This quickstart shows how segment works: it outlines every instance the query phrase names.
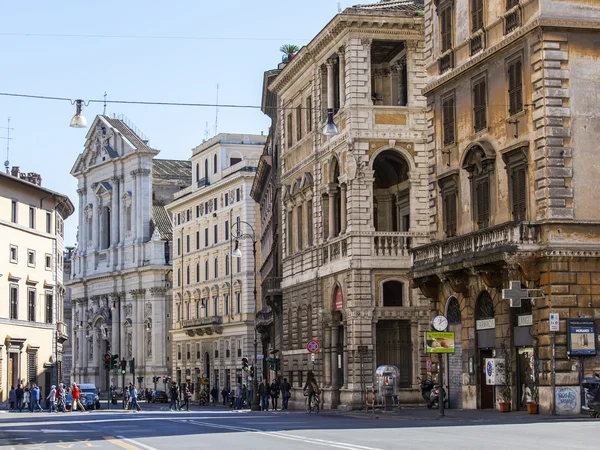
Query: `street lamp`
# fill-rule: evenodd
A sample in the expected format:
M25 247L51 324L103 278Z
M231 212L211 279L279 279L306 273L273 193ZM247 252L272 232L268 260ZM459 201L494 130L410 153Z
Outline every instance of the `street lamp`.
M239 248L239 240L247 239L251 239L253 247L254 275L254 286L253 290L254 306L254 317L256 320L257 302L257 275L256 242L256 235L253 227L247 222L243 221L239 221L231 226L231 239L235 239L235 248L232 252L232 257L241 258L242 254L241 250ZM258 389L257 374L255 371L253 378L253 398L251 406L251 411L260 411L261 409L258 399ZM257 333L256 324L254 324L254 364L257 365ZM248 226L252 233L250 234L241 232L239 225L243 223Z

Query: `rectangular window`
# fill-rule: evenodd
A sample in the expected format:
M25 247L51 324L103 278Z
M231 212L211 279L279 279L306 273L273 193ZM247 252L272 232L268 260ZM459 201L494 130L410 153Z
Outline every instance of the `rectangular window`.
M442 110L443 132L443 142L444 146L451 145L455 143L455 109L454 96L452 95L442 99Z
M209 205L208 201L205 201L204 206L204 214L208 214L209 213L208 206Z
M506 3L506 9L509 10L518 5L519 4L519 0L507 0Z
M300 104L296 109L296 140L299 141L302 139L302 107Z
M216 257L214 260L214 278L218 278L218 260Z
M218 224L214 224L213 227L213 236L214 244L217 244L218 242Z
M18 285L14 285L10 285L9 289L10 303L10 319L18 320Z
M489 178L486 177L475 181L476 218L477 224L480 230L481 229L488 227L490 218L490 187Z
M237 293L236 294L236 312L237 314L241 314L242 309L241 298L241 293L239 292Z
M472 32L475 32L484 27L484 22L483 0L471 0L471 20Z
M237 273L241 272L241 258L236 258L236 269Z
M236 348L237 350L237 357L242 357L242 342L241 340L237 340Z
M196 250L199 250L200 248L200 232L198 231L196 231Z
M215 296L213 298L213 316L219 316L218 303L218 298L219 297Z
M29 349L27 353L27 363L28 381L31 383L38 383L38 353L37 349Z
M297 209L297 241L298 249L299 251L303 249L303 209L300 205Z
M313 244L313 204L311 199L307 203L306 211L307 219L306 223L307 225L307 244L310 248Z
M200 218L200 212L201 210L200 205L196 205L196 218Z
M53 295L51 292L47 292L45 297L46 297L45 321L48 325L53 323Z
M197 283L200 282L200 264L198 263L196 263L196 281Z
M29 227L31 228L35 228L35 211L34 207L29 207Z
M452 41L453 37L452 28L452 6L450 5L443 9L440 13L440 19L441 41L441 52L444 53L452 48Z
M225 315L229 315L230 309L229 300L229 296L230 295L226 294L224 296L224 310L223 314Z
M477 132L487 127L486 119L486 78L480 78L473 83L473 102L474 124L474 130Z
M443 194L443 203L444 225L446 237L448 238L456 236L457 224L457 195L456 190L451 190L453 191L448 191Z
M520 221L526 220L526 201L527 197L526 180L526 166L518 166L520 167L515 167L510 170L512 190L511 194L512 200L512 211L513 219Z
M509 103L509 114L513 115L523 110L522 78L522 62L520 58L509 63L508 70L508 81Z
M190 236L188 235L186 235L186 252L189 253L190 251Z
M242 158L236 157L232 158L230 158L230 166L233 166L241 162L242 160Z
M287 229L287 251L288 255L292 255L293 253L293 213L294 212L290 211L287 214L287 221L286 225Z
M52 217L50 212L47 212L46 215L46 233L49 233L49 235L52 231Z
M312 130L312 98L313 97L309 96L306 99L306 130L309 134Z
M208 228L205 228L204 231L204 246L207 247L208 247L209 243L209 232Z
M191 219L191 211L192 210L188 209L186 211L186 220L188 223Z
M241 199L241 190L242 189L238 188L236 190L236 202L239 202Z
M287 145L288 149L292 147L293 143L293 136L292 131L293 127L292 120L292 115L290 112L287 117L287 123L286 121L287 131L287 138L286 136Z
M227 206L229 205L229 197L228 193L225 193L224 196L224 205Z
M178 344L177 347L177 359L180 360L182 359L182 353L181 344Z
M226 358L230 358L231 356L230 345L229 341L227 341L225 342L226 346Z
M177 252L178 256L181 255L181 238L177 238Z
M181 223L181 213L178 213L177 216L177 225L180 225Z
M56 218L56 232L59 236L63 237L64 229L64 224L62 218L59 217L57 213Z
M201 357L201 348L200 343L197 343L196 346L196 358L198 361Z
M217 199L216 197L213 201L213 212L216 212L217 210L217 206L218 204Z
M229 262L230 260L229 255L225 255L225 274L226 276L229 275L229 269L230 271Z
M45 257L45 269L47 270L51 270L52 268L52 255L50 254L46 254Z
M229 240L229 222L230 221L226 220L224 226L224 240L227 241Z
M35 251L33 250L28 249L27 258L27 263L29 267L35 267L36 259Z
M28 289L28 320L32 322L36 322L36 293L35 289Z
M18 247L13 245L10 245L10 262L13 263L18 263Z
M191 346L190 344L186 344L186 359L191 359Z
M189 265L187 266L186 267L186 284L189 285L190 283L190 269Z
M12 200L11 205L11 222L13 223L17 223L17 210L18 212L17 202L16 200Z

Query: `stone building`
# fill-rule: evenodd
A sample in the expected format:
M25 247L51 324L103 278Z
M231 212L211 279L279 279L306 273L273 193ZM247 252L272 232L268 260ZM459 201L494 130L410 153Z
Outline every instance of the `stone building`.
M283 69L269 87L277 95L279 108L279 142L282 191L283 323L283 373L293 385L292 402L297 408L304 405L302 391L308 371L313 371L324 390L323 401L326 408L357 408L363 406L365 389L372 386L376 367L387 364L400 368L399 393L400 401L419 401L418 378L424 363L423 333L428 327L428 304L409 283L410 258L408 248L428 242L428 223L425 100L420 93L427 79L423 59L423 2L403 0L383 2L349 8L337 15ZM321 134L330 112L340 134L328 137ZM309 339L318 339L322 348L312 360L306 348Z
M103 356L108 352L119 355L119 359L135 360L135 378L144 377L139 387L152 387L152 377L166 375L170 364L167 337L169 329L172 227L165 205L173 198L174 194L191 183L191 167L189 161L154 159L160 152L149 146L148 141L139 130L124 117L111 117L103 115L96 117L87 135L84 150L78 157L71 172L78 179L79 213L78 245L72 260L72 275L69 285L72 291L73 381L91 383L103 390L107 389L107 378L103 366ZM115 386L122 387L122 379L115 370L110 377L116 379ZM125 382L134 381L129 369Z
M570 387L578 391L581 363L587 373L600 366L595 358L569 358L566 318L596 318L600 304L600 216L594 188L599 169L597 145L600 135L597 93L600 88L600 63L597 58L600 22L600 3L583 0L512 0L505 2L454 0L426 0L425 12L428 83L423 92L427 97L429 200L429 228L434 242L412 250L414 282L431 301L432 314L445 314L457 336L456 353L448 358L450 403L454 408L492 408L503 399L499 388L488 385L484 374L487 359L495 356L511 363L510 381L512 409L522 409L528 401L538 401L542 411L550 411L554 404L551 384L554 377L558 390ZM514 280L516 288L526 289L512 309L502 293ZM549 313L560 313L560 331L553 336L549 330ZM552 338L556 340L555 364L553 368Z
M48 395L51 385L63 380L63 369L59 358L64 343L68 338L67 326L62 313L64 293L62 256L63 252L64 222L74 211L73 205L68 197L41 186L41 177L34 173L20 173L19 167L13 167L11 173L0 173L0 291L5 301L0 302L0 404L7 401L11 385L37 383L44 397Z
M262 309L257 312L256 325L261 337L263 359L263 371L270 381L276 377L281 362L280 353L283 347L283 325L281 279L282 273L281 250L281 190L279 176L279 144L277 120L278 116L277 103L277 97L269 88L270 83L276 78L285 63L280 63L279 68L265 72L263 84L262 110L271 120L271 125L265 146L259 161L251 192L251 196L260 207L260 260L259 267L261 279ZM271 358L279 361L271 361L266 358Z
M63 283L65 286L65 293L63 303L63 311L64 323L71 326L72 322L72 313L71 288L68 284L72 274L71 266L74 247L65 247L65 250L63 254ZM62 371L63 373L62 380L66 386L71 386L71 376L73 364L73 347L72 339L69 338L63 343L62 350L59 354L59 361L61 361Z
M264 136L230 134L219 134L192 150L191 164L193 169L192 184L177 194L167 208L173 218L174 242L173 271L174 276L171 342L172 374L174 381L193 383L196 398L201 388L232 388L238 383L247 383L246 374L242 373L242 358L247 355L252 359L255 334L254 320L256 310L253 291L261 281L255 277L252 239L243 239L236 244L233 239L239 225L241 233L251 235L254 227L255 239L259 239L258 205L249 197L257 165L266 140ZM232 258L232 251L239 246L242 258ZM201 383L208 378L208 385Z

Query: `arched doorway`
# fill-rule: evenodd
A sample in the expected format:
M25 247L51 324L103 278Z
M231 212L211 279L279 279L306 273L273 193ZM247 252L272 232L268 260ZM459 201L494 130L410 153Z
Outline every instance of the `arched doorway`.
M494 385L486 385L486 378L485 374L486 366L486 359L493 358L493 350L495 347L495 323L493 301L488 291L484 291L478 296L475 309L475 314L478 356L479 380L479 404L481 409L494 409Z
M448 320L448 331L455 332L455 352L448 354L447 375L449 393L448 393L449 408L461 409L463 405L462 398L462 375L463 371L462 366L462 323L461 312L459 302L455 296L451 296L447 301L446 308L446 316Z
M410 191L408 177L409 165L398 151L389 149L382 152L377 155L373 163L374 177L373 194L373 220L376 231L409 231L410 225Z

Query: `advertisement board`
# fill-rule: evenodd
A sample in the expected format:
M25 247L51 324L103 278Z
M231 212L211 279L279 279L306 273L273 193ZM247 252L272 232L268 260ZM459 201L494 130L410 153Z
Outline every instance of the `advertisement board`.
M455 353L454 345L455 346L455 332L426 332L425 335L426 353Z
M595 319L586 318L567 319L568 345L568 350L571 356L596 356L596 326Z

